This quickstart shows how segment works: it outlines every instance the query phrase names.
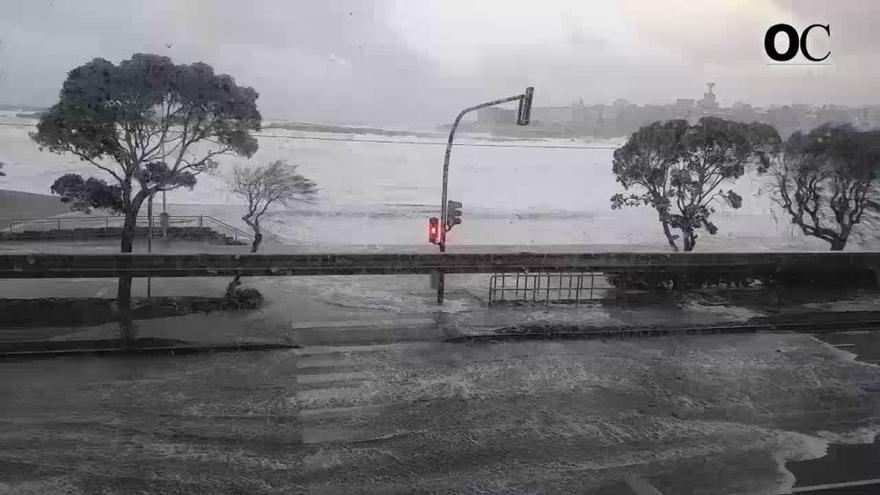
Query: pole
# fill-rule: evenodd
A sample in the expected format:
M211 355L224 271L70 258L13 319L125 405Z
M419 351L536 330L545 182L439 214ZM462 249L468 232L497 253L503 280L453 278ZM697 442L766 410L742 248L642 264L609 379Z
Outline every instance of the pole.
M164 138L160 142L162 158L162 162L165 163L167 156L165 152L165 147ZM162 212L166 214L166 195L164 189L162 192ZM162 108L162 114L164 117L166 110L165 102L163 99ZM166 121L163 125L170 126Z
M448 139L444 160L442 182L441 205L440 232L440 240L438 244L441 253L445 253L446 249L447 215L447 198L449 165L454 137L457 128L465 114L483 108L518 100L522 100L525 95L522 94L514 96L492 101L469 107L461 111L456 118L452 126ZM444 298L445 284L445 275L442 270L439 272L437 294L437 300L438 304L442 304Z
M148 199L148 253L152 253L151 252L153 233L153 194L151 194Z
M148 201L148 253L152 252L153 224L153 201L154 195L150 194ZM151 277L148 277L147 286L147 295L149 299L151 296Z

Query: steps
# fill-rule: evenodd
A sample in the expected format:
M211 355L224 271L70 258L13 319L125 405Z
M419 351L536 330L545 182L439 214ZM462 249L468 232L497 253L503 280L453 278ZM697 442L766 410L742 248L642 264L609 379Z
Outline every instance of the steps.
M94 228L82 227L73 229L31 230L20 232L0 232L0 241L34 241L69 240L120 239L122 234L122 227L102 227ZM236 239L230 236L222 234L208 227L168 227L167 232L168 239L199 241L204 241L228 245L247 245L248 241L244 239ZM144 238L148 236L148 227L135 227L135 238ZM160 229L154 228L154 239L162 238Z
M0 241L80 240L86 240L110 238L120 239L124 220L123 216L62 216L39 219L9 219L9 228L0 232ZM167 229L168 238L204 241L214 241L228 245L247 245L253 241L253 234L210 216L202 215L185 216L169 215ZM139 216L134 236L142 238L148 235L148 219ZM284 243L282 239L271 232L263 231L263 243ZM156 233L161 232L162 215L153 215L154 238L162 237Z

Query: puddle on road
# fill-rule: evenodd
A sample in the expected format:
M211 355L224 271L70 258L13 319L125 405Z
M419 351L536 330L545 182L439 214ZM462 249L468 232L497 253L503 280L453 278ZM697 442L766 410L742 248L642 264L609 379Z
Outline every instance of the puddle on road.
M818 432L817 436L828 440L829 444L825 454L819 458L786 463L786 469L792 473L795 479L794 487L800 487L842 483L880 478L880 408L875 408L876 424L868 427L862 427L840 433L828 432ZM814 334L815 338L829 346L844 359L859 362L868 361L867 366L877 366L874 362L880 355L880 332L866 331ZM880 380L868 380L854 384L869 393L880 393Z

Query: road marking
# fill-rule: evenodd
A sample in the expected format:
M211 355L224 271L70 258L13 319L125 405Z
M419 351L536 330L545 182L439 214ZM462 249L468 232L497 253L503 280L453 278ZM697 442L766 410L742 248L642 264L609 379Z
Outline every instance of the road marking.
M290 327L294 330L321 329L346 328L367 328L384 327L403 328L415 326L436 325L435 320L430 318L420 318L416 319L380 320L359 320L316 322L293 322Z
M856 345L857 344L849 343L844 343L840 344L833 344L833 346L838 348L855 347Z
M868 479L870 480L865 480L828 484L792 488L790 493L796 493L823 490L861 486L876 485L880 485L880 479Z
M305 428L302 432L302 444L309 444L351 442L370 442L388 440L398 436L414 433L409 430L397 431L381 435L368 435L365 431L360 430L337 428Z
M333 386L335 387L315 388L310 388L297 391L294 396L288 399L294 404L301 404L306 405L319 401L327 402L334 400L354 400L362 394L362 388L354 386Z
M347 367L352 366L352 363L348 360L337 358L315 358L305 357L297 363L297 367L302 369L321 368Z
M375 404L359 406L331 408L313 409L304 409L299 412L299 416L301 420L316 418L318 419L347 417L364 416L371 416L378 415L387 409L395 405L395 403L387 403L383 404Z
M422 350L431 349L439 344L435 342L408 342L406 343L380 344L372 345L329 346L312 346L293 350L295 354L300 356L321 355L340 353L371 352L378 352L390 350Z
M662 495L662 493L649 483L643 479L634 475L628 474L623 477L624 484L625 483L635 495Z
M297 375L297 382L300 384L317 384L341 381L366 380L374 377L374 374L366 372L351 372L347 373L333 373L315 374Z

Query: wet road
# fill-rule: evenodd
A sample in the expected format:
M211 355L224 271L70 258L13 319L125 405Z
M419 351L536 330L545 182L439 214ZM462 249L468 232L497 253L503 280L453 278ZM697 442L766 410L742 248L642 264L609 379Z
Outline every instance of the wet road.
M794 483L785 461L823 457L830 442L876 430L880 424L880 367L854 361L851 355L806 335L757 334L612 341L536 342L472 345L431 343L162 358L80 358L0 363L0 493L129 493L139 490L157 493L377 493L402 492L517 493L616 493L624 476L637 476L663 493L778 493Z

